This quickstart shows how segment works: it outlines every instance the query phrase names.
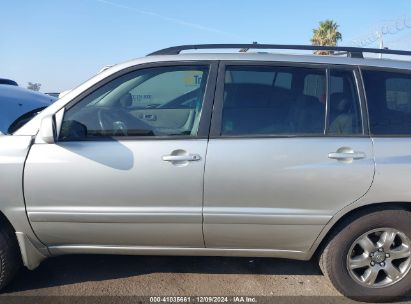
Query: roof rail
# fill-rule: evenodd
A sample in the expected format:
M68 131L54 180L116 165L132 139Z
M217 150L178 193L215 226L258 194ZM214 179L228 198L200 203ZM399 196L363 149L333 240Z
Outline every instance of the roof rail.
M148 56L155 55L176 55L185 50L214 49L240 49L244 50L253 49L272 49L295 50L327 51L343 52L346 53L348 57L357 58L363 58L363 53L389 54L398 55L406 55L411 56L411 51L397 50L386 49L368 48L351 47L329 46L298 45L289 45L267 44L260 44L254 43L252 44L210 44L188 45L175 46L159 50L148 55Z

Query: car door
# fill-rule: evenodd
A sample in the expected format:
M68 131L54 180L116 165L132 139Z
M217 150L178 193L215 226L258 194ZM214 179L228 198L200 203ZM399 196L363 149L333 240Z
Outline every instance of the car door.
M372 183L374 168L372 145L362 117L363 109L357 83L357 71L352 68L299 64L248 63L227 62L221 65L206 162L204 204L204 233L206 248L268 249L280 252L303 252L308 250L324 226L337 211L358 199L366 193Z
M24 191L28 216L35 232L41 240L52 248L63 246L67 251L84 246L108 245L114 249L118 246L183 247L204 247L202 229L203 175L216 73L216 64L211 62L176 62L145 65L126 69L92 88L70 103L56 115L56 120L64 113L56 144L34 143L26 161L24 176Z

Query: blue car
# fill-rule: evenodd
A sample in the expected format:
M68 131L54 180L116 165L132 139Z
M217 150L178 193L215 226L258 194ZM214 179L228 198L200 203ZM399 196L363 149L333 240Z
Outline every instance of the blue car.
M0 134L11 134L32 118L39 112L54 102L57 98L38 92L37 92L13 85L4 84L0 84Z

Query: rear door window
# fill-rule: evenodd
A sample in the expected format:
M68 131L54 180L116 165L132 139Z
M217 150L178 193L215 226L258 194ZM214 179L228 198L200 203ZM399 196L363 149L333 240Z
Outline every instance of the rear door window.
M325 97L326 99L325 93L326 93L325 89L326 83L325 78L325 74L309 74L304 77L304 95L312 96L317 98L321 100L324 104L325 102Z
M330 71L329 114L328 119L329 123L328 134L335 135L351 135L362 134L363 130L362 125L361 110L359 100L357 87L353 70L345 70L331 69Z
M221 135L247 135L252 134L261 135L265 134L278 135L323 135L325 131L325 123L326 77L325 69L317 68L270 66L227 66L225 77L222 125Z

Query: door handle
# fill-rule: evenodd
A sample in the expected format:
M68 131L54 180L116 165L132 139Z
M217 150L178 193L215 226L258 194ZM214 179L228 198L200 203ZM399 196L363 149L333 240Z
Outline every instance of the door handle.
M341 160L355 160L362 159L366 157L366 154L362 152L357 152L354 151L350 152L333 152L328 154L328 156L330 159Z
M189 154L185 155L166 155L162 156L162 160L164 161L175 162L193 161L197 161L201 160L201 159L200 155L196 154Z

